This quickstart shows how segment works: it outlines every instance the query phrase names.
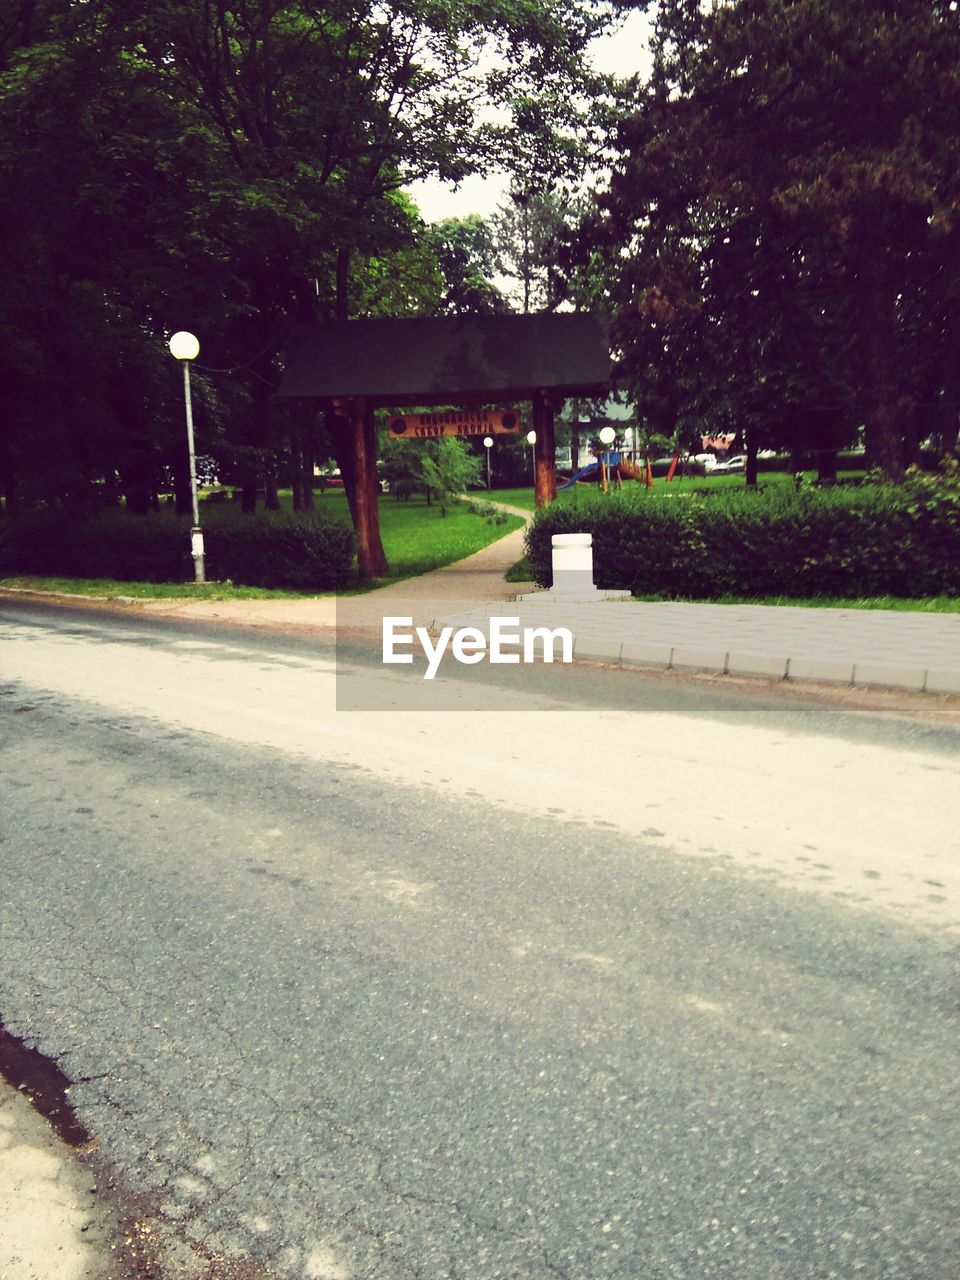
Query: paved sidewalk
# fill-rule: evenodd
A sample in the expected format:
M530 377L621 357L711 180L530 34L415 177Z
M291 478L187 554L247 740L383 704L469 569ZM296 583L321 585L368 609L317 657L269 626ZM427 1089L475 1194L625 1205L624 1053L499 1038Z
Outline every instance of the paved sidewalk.
M11 1280L95 1280L105 1274L111 1257L107 1237L112 1223L104 1220L93 1173L78 1160L21 1093L0 1078L0 1279Z
M151 614L331 633L337 629L379 632L384 615L412 616L416 625L487 626L492 613L518 617L522 625L566 626L574 633L575 659L615 665L715 672L779 680L827 682L850 686L875 686L938 694L960 694L960 614L950 614L781 606L627 602L565 603L544 592L542 600L517 603L516 596L531 592L533 584L507 583L504 574L523 555L523 530L516 531L458 563L360 595L294 600L143 602L133 606ZM530 513L506 507L502 508L529 519Z
M919 692L960 694L960 614L928 614L911 612L779 606L625 602L565 603L544 591L542 600L503 604L496 610L502 616L519 617L521 626L568 627L575 639L574 659L623 666L671 668L862 686L884 686ZM438 612L433 625L489 626L490 606L477 609Z

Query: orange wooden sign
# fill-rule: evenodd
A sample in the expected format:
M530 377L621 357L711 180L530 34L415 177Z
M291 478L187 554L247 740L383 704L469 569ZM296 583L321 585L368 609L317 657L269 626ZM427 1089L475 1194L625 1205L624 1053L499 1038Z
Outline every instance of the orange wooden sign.
M519 433L520 415L518 410L470 409L454 411L430 412L391 417L386 421L390 439L421 439L445 436L480 437L487 435L514 434Z

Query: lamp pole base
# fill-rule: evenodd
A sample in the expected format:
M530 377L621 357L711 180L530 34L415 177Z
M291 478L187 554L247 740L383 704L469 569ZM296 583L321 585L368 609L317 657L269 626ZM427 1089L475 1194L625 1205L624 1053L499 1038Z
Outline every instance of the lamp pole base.
M201 527L195 526L191 528L191 553L194 561L195 575L196 584L205 584L206 580L205 571L205 557L203 533Z

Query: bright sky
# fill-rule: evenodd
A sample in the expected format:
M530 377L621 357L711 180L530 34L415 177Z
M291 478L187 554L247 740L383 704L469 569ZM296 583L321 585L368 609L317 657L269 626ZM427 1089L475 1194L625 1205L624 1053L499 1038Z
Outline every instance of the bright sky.
M450 216L463 217L475 212L485 216L491 215L505 196L507 182L506 175L467 178L457 189L433 179L413 184L409 189L425 220L430 223ZM592 60L596 69L625 78L638 73L645 75L649 73L651 62L648 45L651 28L649 18L634 10L614 35L594 41Z

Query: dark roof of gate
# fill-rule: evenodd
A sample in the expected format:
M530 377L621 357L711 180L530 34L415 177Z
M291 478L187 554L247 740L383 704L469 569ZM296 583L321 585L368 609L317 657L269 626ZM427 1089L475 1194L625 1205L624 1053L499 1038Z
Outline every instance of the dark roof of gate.
M295 325L288 343L280 395L331 398L363 397L386 404L437 404L467 398L488 401L527 396L540 389L563 395L604 394L611 378L606 320L596 313L543 314L303 323Z

